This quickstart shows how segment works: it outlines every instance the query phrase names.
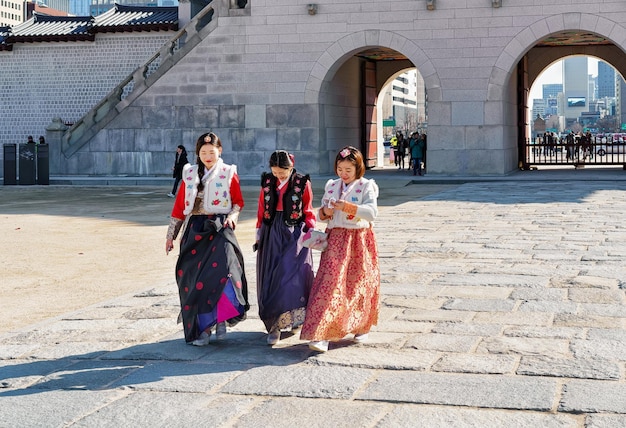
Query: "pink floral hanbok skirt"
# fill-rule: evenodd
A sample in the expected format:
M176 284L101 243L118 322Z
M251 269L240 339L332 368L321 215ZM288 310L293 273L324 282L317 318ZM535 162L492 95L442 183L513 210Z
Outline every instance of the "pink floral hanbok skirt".
M332 228L328 230L328 248L321 254L320 265L314 280L307 308L305 321L301 331L301 340L339 340L348 334L361 334L368 333L371 327L378 322L380 290L380 274L376 241L372 227L365 229Z

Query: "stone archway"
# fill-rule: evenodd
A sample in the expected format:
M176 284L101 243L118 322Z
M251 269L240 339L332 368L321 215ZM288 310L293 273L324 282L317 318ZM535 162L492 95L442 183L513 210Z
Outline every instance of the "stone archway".
M626 29L616 22L597 15L576 13L567 13L547 17L529 26L513 38L503 49L494 66L489 80L488 97L485 107L486 115L490 123L502 126L502 136L505 148L511 152L517 151L517 158L509 157L510 164L504 167L512 170L520 163L523 144L527 137L526 133L528 128L521 118L526 118L525 104L527 100L519 97L527 96L532 84L546 67L558 59L572 55L589 55L604 59L622 73L626 64L626 54L624 48L626 44ZM607 44L591 45L573 45L541 47L540 43L551 35L567 33L573 31L595 34L607 40ZM623 35L616 41L611 35ZM516 147L511 147L511 142L516 142Z
M333 76L348 58L354 56L358 51L377 46L385 47L397 51L403 55L417 68L423 76L430 101L440 101L442 97L440 80L430 59L420 47L411 40L396 33L382 30L367 30L345 36L334 43L320 56L312 69L305 88L305 104L318 104L323 83L332 80Z
M619 40L612 39L610 34L626 34L626 28L616 22L597 15L574 13L568 13L547 17L529 26L513 38L504 48L495 63L489 81L488 102L500 102L505 101L506 95L511 83L512 77L516 75L517 65L521 59L525 55L539 42L550 35L565 31L583 31L597 34L613 42L615 46L624 55L623 62L626 63L626 36ZM601 45L594 47L587 47L588 54L602 59L607 58ZM616 69L622 73L621 64L616 64L614 58L609 58L607 62L612 63ZM544 57L542 69L559 58L554 57L550 60ZM559 57L571 55L569 52ZM585 48L584 45L577 48Z
M411 40L391 32L379 30L367 30L346 36L332 45L319 57L308 78L305 91L305 103L319 105L320 172L329 172L337 149L347 144L352 144L363 139L362 112L371 100L369 95L363 95L362 87L365 86L364 67L365 60L358 57L360 53L372 48L382 48L397 52L405 60L391 65L394 61L388 61L385 66L376 67L375 72L385 76L376 79L377 85L371 85L371 79L367 83L370 89L374 86L381 91L380 81L386 79L387 74L396 72L396 68L410 66L418 69L422 75L430 101L441 100L441 85L434 67L427 55Z

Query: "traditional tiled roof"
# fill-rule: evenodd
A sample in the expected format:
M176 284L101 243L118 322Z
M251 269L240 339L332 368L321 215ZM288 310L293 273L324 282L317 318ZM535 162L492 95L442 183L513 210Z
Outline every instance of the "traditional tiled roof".
M95 17L94 32L112 32L135 31L160 31L177 30L178 18L178 7L159 7L137 6L128 6L116 4L115 7L103 14Z
M93 17L73 17L67 16L63 17L43 15L35 12L30 20L16 26L12 27L10 36L8 37L7 41L12 43L58 41L94 40L94 36L90 31L93 21Z
M94 41L95 33L102 32L162 31L178 30L178 7L163 7L129 6L115 4L115 7L103 14L96 17L87 16L79 17L48 16L34 12L32 19L13 27L0 27L0 50L11 50L14 43L36 42L71 41Z

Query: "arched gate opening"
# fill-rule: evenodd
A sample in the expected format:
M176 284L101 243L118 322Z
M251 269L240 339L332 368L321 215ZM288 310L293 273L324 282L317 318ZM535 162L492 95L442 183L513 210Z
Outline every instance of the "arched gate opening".
M616 138L614 147L612 134L599 133L593 129L585 129L579 134L579 129L572 129L570 113L566 114L567 108L577 101L584 104L589 114L592 96L587 86L587 92L580 94L567 93L568 77L563 82L563 91L560 95L558 109L562 116L559 128L556 133L552 128L542 136L538 136L536 132L531 134L531 122L535 119L528 108L530 89L541 73L556 61L580 57L593 57L605 62L616 70L616 74L624 76L626 71L626 53L608 38L594 32L575 30L564 30L544 37L525 53L517 65L517 87L518 147L519 165L521 169L535 169L542 165L573 167L604 165L622 165L626 170L626 144ZM607 145L611 146L611 156L604 156L603 147ZM617 94L619 104L622 97ZM594 156L600 152L601 156Z

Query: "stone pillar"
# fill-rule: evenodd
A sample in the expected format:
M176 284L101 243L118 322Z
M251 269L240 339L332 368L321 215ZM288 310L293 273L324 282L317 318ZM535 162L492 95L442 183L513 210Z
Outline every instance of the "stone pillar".
M53 118L51 124L46 127L46 142L48 143L49 151L49 171L50 175L58 175L62 173L63 167L63 161L64 157L62 151L62 138L68 128L62 121L60 118Z
M190 0L179 0L178 7L178 28L181 29L189 23L192 17L191 14L191 4Z

